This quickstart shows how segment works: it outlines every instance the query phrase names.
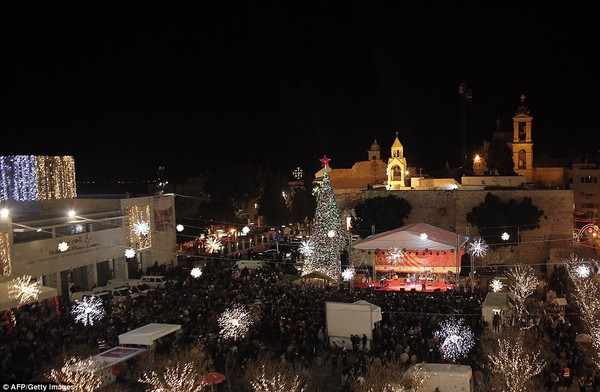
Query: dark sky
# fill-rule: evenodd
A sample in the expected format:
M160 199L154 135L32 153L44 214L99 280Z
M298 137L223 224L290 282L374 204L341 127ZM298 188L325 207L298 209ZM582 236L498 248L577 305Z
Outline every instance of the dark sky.
M354 161L366 159L366 152L375 137L381 143L386 159L397 130L410 166L438 169L447 161L455 167L460 161L460 103L457 87L464 80L474 92L468 135L470 150L490 138L498 116L505 131L524 93L534 119L534 153L558 155L569 146L581 153L598 152L599 75L600 2L595 2L327 1L195 2L163 1L102 1L50 2L3 1L0 5L1 84L2 89L0 154L75 155L78 179L153 178L159 165L165 166L168 179L234 163L246 163L291 171L296 165L315 172L320 166L318 159L327 153L333 167L349 167Z

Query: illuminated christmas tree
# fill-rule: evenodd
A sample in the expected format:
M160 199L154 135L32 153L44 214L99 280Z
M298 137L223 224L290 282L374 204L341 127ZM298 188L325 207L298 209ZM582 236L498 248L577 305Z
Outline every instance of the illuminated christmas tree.
M318 191L316 208L311 230L310 240L313 244L313 252L309 255L305 255L305 259L302 271L302 276L317 271L326 275L338 282L341 269L341 253L347 244L346 239L346 233L342 224L327 171L328 167L328 163L330 159L325 156L320 160L325 168L322 183Z

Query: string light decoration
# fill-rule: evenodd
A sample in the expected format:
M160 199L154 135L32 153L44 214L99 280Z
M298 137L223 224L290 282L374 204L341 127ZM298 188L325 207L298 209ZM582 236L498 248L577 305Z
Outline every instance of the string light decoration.
M10 276L12 272L12 265L10 251L10 244L9 237L8 233L4 232L0 232L0 276Z
M198 277L202 276L202 270L198 267L194 267L190 272L191 276L195 278L200 278Z
M510 238L510 234L506 231L501 234L501 239L504 241L508 241Z
M591 340L592 345L591 356L595 362L596 366L600 366L600 301L597 300L600 298L600 282L592 277L582 278L578 276L577 268L583 263L583 260L576 257L572 253L569 258L562 260L574 287L572 294L576 303L579 307L583 322L587 327Z
M337 281L341 272L341 256L342 250L346 248L347 242L345 231L339 213L327 171L328 158L325 157L321 160L325 166L325 170L322 183L317 198L317 203L313 221L311 239L314 244L314 249L313 253L305 258L301 273L302 277L303 276L316 271L324 274ZM327 235L331 231L335 232L334 236Z
M220 240L216 238L212 237L209 237L205 242L204 246L207 252L210 253L219 253L221 250L223 246Z
M342 273L342 277L344 281L349 281L353 280L355 276L355 272L354 268L346 268Z
M388 249L386 259L390 262L395 265L399 264L402 260L404 256L404 250L396 247L391 247L393 248Z
M490 282L490 286L493 292L500 292L503 288L503 282L498 279L494 279Z
M540 358L540 351L532 352L532 350L524 348L523 333L518 333L517 335L499 339L497 351L492 355L488 355L492 371L497 376L495 381L501 384L499 386L501 391L512 392L519 392L531 390L530 385L530 380L537 375L544 369L546 362Z
M126 248L124 252L124 256L129 259L134 258L136 256L136 252L135 249L131 248Z
M235 305L234 307L228 308L222 313L218 320L219 325L221 329L220 334L225 338L229 338L235 340L244 336L248 333L249 329L252 324L252 320L249 312L241 305Z
M75 164L72 156L43 156L20 155L16 156L6 156L0 157L0 200L30 201L71 198L76 198Z
M474 345L474 335L470 328L464 323L466 322L462 319L451 318L446 320L442 320L439 325L439 329L434 332L434 336L440 340L439 350L443 357L448 360L453 362L462 357L466 356Z
M103 380L101 376L101 365L90 358L84 360L76 357L72 357L66 361L60 370L52 369L47 377L57 384L70 385L69 390L79 392L90 392L98 389L102 386Z
M314 245L312 241L310 240L305 240L307 241L302 241L298 249L298 250L302 255L307 257L312 255L314 251Z
M475 256L478 257L482 257L486 255L489 247L488 246L484 239L480 237L476 237L469 245L469 252Z
M92 326L97 321L101 321L105 314L102 300L96 296L88 296L90 297L85 297L81 300L75 300L75 304L71 309L71 313L76 323L80 323L86 326Z
M148 373L144 373L138 382L148 384L151 386L150 390L155 391L171 391L200 392L206 385L201 380L196 370L196 368L192 362L188 362L183 364L178 363L174 366L167 366L163 374L161 375L154 371Z
M32 277L28 275L23 275L25 276L15 278L12 282L8 284L8 294L9 298L18 300L20 304L24 304L32 301L37 300L40 292L40 283L37 281L32 281Z
M60 241L57 247L60 252L66 252L69 248L69 246L67 242L63 241Z
M517 264L513 266L506 272L511 280L509 287L510 291L514 293L515 307L515 311L518 319L524 322L525 301L527 297L534 293L539 283L539 280L536 275L534 269L529 265Z
M306 381L302 375L294 371L288 367L284 367L274 362L268 365L262 364L260 371L256 374L250 377L250 385L253 392L272 392L276 391L285 392L302 392L306 390Z
M138 250L148 249L152 246L152 233L148 222L151 221L150 209L149 205L143 205L141 206L133 206L125 208L124 211L126 216L125 221L125 225L128 242L128 247Z
M366 369L364 386L357 390L368 392L420 392L423 385L430 375L422 364L416 364L407 370L404 369L403 364L397 362L393 362L382 364L378 364L371 362Z

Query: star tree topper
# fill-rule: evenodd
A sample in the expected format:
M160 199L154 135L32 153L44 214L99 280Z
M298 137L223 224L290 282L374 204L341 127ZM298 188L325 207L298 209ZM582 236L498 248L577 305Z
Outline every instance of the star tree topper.
M329 162L332 160L325 155L324 154L323 158L319 159L323 167L329 166Z

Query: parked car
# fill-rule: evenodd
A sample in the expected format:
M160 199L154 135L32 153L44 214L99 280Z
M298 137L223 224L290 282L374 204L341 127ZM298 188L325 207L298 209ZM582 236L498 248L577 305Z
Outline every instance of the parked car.
M158 288L163 288L165 287L168 280L165 276L142 276L141 279L142 283L147 284L149 287L157 289Z
M111 294L107 291L100 291L96 292L92 291L79 291L71 294L71 301L81 301L86 297L90 297L94 296L99 297L104 301L109 300Z

